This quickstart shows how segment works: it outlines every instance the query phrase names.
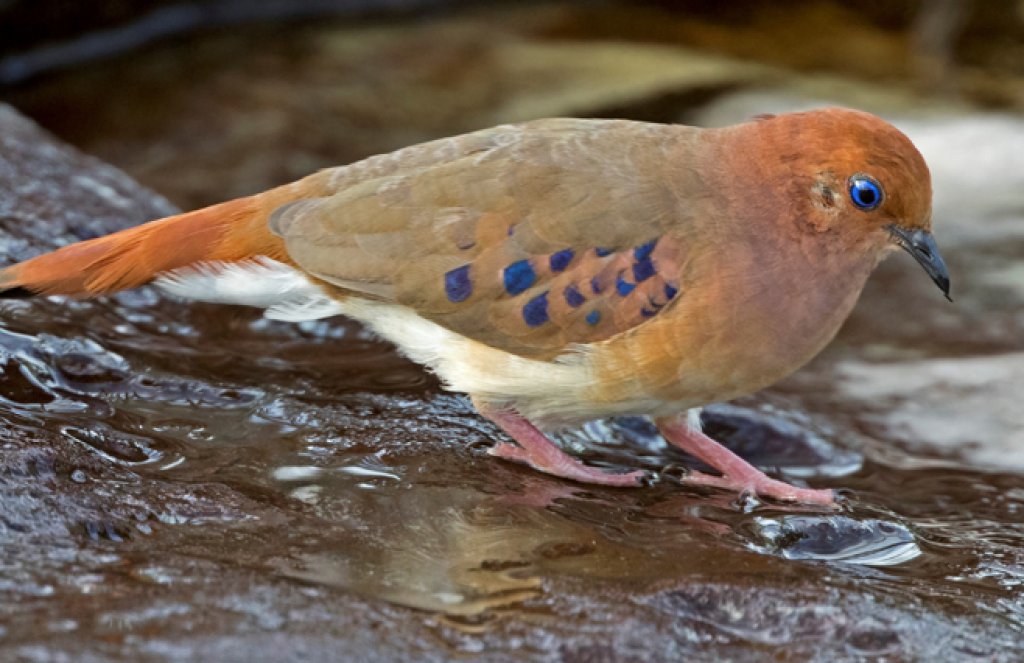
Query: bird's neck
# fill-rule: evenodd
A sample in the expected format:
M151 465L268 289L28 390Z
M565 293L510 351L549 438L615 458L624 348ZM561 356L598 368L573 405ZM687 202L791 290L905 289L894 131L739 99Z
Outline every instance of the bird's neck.
M694 251L682 280L699 283L700 296L684 297L677 304L675 328L673 338L680 374L714 374L718 368L701 364L712 355L719 366L729 367L730 375L716 375L717 383L724 387L721 393L705 394L715 399L730 398L767 386L798 369L824 348L848 317L871 271L885 254L884 246L845 247L829 232L815 232L801 217L800 192L782 185L786 168L770 145L736 150L735 135L726 130L700 134L700 149L691 151L693 167L669 178L686 186L686 177L699 177L709 199L700 202L705 210L688 221L694 242L711 250ZM694 332L694 321L704 328Z

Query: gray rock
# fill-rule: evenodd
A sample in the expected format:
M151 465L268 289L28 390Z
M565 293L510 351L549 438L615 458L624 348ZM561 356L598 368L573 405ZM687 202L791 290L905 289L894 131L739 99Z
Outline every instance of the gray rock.
M151 219L175 213L175 208L164 198L143 188L118 169L57 142L43 130L8 106L0 103L0 259L4 264L27 258L73 241L95 237Z

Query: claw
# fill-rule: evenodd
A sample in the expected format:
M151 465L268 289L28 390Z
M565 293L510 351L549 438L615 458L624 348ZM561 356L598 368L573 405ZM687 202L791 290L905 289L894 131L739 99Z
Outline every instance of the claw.
M652 487L662 482L660 473L648 470L642 470L638 472L642 475L637 480L638 485L645 487Z

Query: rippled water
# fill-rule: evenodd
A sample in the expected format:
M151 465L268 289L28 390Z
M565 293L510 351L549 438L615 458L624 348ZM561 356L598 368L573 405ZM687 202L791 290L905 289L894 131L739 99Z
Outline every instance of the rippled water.
M32 643L42 629L65 640L155 632L159 641L182 631L236 629L239 610L261 630L289 630L287 586L330 614L356 598L402 606L380 625L397 639L406 621L421 623L452 650L546 650L552 639L575 653L592 629L623 634L596 640L610 652L666 654L710 645L737 652L777 646L798 656L816 651L878 655L927 649L1009 659L1021 653L1024 483L1019 476L982 472L913 456L877 457L859 443L863 434L838 428L826 412L807 412L793 393L710 410L707 422L722 438L757 442L739 451L795 481L848 490L840 514L771 506L719 493L695 494L666 478L652 489L620 490L578 486L490 458L482 450L500 434L473 413L465 398L440 392L431 378L352 325L337 320L298 328L266 322L240 310L158 303L148 293L95 304L4 304L2 378L4 437L15 452L5 458L3 516L9 555L3 572L4 614L7 642ZM666 446L643 419L594 424L561 437L565 445L597 465L659 469L688 462ZM224 570L250 577L260 588L260 602L245 593L247 584Z

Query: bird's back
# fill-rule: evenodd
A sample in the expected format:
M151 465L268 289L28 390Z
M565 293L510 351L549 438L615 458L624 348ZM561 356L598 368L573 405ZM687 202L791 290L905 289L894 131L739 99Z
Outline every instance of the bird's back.
M609 339L660 314L676 298L691 227L703 203L695 197L686 208L680 209L665 175L668 151L697 142L697 130L622 121L549 120L496 128L417 147L403 168L391 169L392 157L378 158L332 173L330 195L299 200L274 212L270 227L284 239L288 255L302 268L346 294L399 304L450 330L496 348L530 358L552 358L575 346Z

